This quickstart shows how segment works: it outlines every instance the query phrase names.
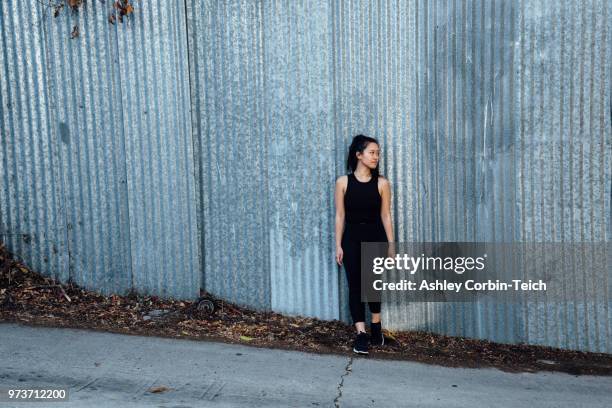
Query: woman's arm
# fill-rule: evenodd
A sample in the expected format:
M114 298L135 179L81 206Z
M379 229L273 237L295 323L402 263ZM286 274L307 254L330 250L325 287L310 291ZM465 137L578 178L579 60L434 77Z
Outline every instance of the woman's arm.
M345 214L344 202L345 184L345 180L346 176L342 176L337 179L335 187L335 207L336 211L335 218L335 232L336 254L336 260L339 265L342 265L343 252L341 245L344 228Z
M382 199L381 210L381 217L382 221L389 244L394 242L393 224L392 223L390 207L391 199L391 191L390 182L386 179L382 178L382 187L381 195Z

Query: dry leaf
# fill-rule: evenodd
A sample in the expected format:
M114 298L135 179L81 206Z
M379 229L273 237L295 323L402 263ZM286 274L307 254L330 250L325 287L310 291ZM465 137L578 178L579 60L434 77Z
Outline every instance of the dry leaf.
M252 337L246 336L240 336L240 339L244 341L252 341L253 339Z
M60 13L64 6L64 4L59 4L54 7L54 12L53 14L55 18L59 16Z
M387 331L383 333L386 335L384 336L392 340L396 341L396 338L395 337L391 332Z
M75 25L71 33L71 39L77 38L79 35L79 29L78 25Z
M151 387L149 390L149 392L154 393L160 393L165 392L170 390L172 389L165 386L154 386L156 387Z
M82 0L68 0L68 4L71 8L76 9L82 5Z
M113 7L119 11L119 13L118 18L120 22L123 22L123 16L130 16L128 15L134 12L134 8L133 7L129 2L129 0L117 0L113 5Z

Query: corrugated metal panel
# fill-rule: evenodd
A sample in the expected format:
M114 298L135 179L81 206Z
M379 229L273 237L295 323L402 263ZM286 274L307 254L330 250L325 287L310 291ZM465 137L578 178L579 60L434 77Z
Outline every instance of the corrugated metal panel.
M317 1L289 2L264 2L263 26L264 30L265 102L266 115L265 134L268 141L269 213L271 277L271 303L273 310L286 313L313 316L329 319L339 318L338 295L338 267L333 263L334 236L333 186L335 182L334 96L333 33L330 4Z
M594 1L587 5L577 2L547 4L527 1L521 3L498 1L436 2L418 1L409 7L416 16L416 28L406 36L416 40L418 104L417 124L419 184L418 240L512 242L549 241L609 241L610 209L610 104L608 20L605 1ZM588 302L567 302L560 303L540 298L528 299L524 305L485 302L473 304L410 304L386 310L385 319L390 327L422 329L507 342L519 341L583 350L610 351L610 282L590 275L588 267L576 260L577 280L582 280ZM396 215L398 224L408 223L400 210ZM399 233L398 240L411 239ZM401 160L393 165L404 166Z
M45 14L40 21L45 30L48 50L48 63L45 69L49 75L51 99L48 105L54 144L60 153L60 163L65 200L66 229L69 241L69 275L78 285L108 293L123 292L132 286L130 261L125 162L124 131L119 85L119 73L116 32L103 9L96 4L87 4L78 12L64 10L57 18L53 18L51 9L38 4ZM74 26L79 26L80 37L70 39Z
M23 7L18 2L0 2L0 32L1 38L0 63L0 239L28 265L50 276L68 279L68 262L63 198L58 155L58 146L53 129L55 125L52 119L48 87L51 76L48 71L45 44L45 36L41 22L43 17L39 7Z
M336 98L336 169L337 175L346 174L345 164L349 145L353 136L360 133L377 138L382 143L381 173L390 179L394 193L392 204L397 239L405 240L416 240L419 236L415 227L419 195L413 193L418 190L417 134L415 130L418 110L416 98L417 72L414 35L415 22L412 2L393 1L386 4L378 3L376 8L365 2L333 2L335 41L334 66L337 85ZM341 288L342 295L341 306L343 319L349 319L347 286L345 276L342 271ZM396 319L404 319L406 315L393 313ZM392 322L388 313L385 320Z
M333 262L333 181L345 171L346 150L352 136L362 132L382 140L382 169L394 185L393 210L398 241L608 241L611 233L611 162L609 6L605 0L552 2L487 0L397 0L373 3L310 1L297 2L188 0L185 9L160 2L137 2L134 19L111 29L98 11L64 16L47 26L46 38L39 29L24 30L22 22L35 17L2 3L2 30L0 128L10 136L0 144L2 193L0 226L13 234L21 228L55 240L62 255L67 230L73 275L82 283L111 291L129 286L166 295L191 296L199 286L198 254L201 249L206 289L231 301L258 308L347 320L346 283ZM536 297L521 305L494 303L408 303L384 309L386 327L425 330L509 342L526 342L610 353L612 279L595 285L578 261L577 275L592 303L557 303ZM47 198L39 200L29 185L43 179ZM13 240L16 251L36 262L34 252ZM75 20L81 28L81 39L68 40ZM35 208L38 225L22 216ZM48 273L63 274L62 259ZM32 149L39 140L48 156ZM40 238L41 251L53 248Z
M515 241L515 145L513 111L513 62L515 9L511 1L475 1L456 3L426 3L423 12L422 36L428 45L424 53L433 72L423 83L424 91L419 97L425 107L426 132L430 132L429 142L436 147L428 149L424 146L421 150L427 155L425 177L432 180L429 184L433 200L425 205L428 209L424 224L431 223L427 239L439 241L463 241L510 242ZM436 331L509 342L521 341L523 331L520 320L520 306L483 300L478 303L436 304L425 325Z
M109 6L97 2L85 3L77 13L65 9L54 19L51 8L37 2L33 14L24 12L24 8L4 1L2 10L3 26L3 97L11 110L2 110L3 126L10 138L3 137L3 190L16 199L12 201L3 200L2 227L12 234L24 230L34 242L49 242L40 258L51 258L49 251L62 251L54 269L48 270L34 259L28 262L35 269L67 280L69 276L80 285L107 293L123 292L132 287L148 293L190 299L198 295L201 279L191 131L185 11L169 3L135 2L135 15L121 24L111 25L108 21ZM8 242L10 249L18 254L27 254L31 251ZM70 39L74 25L79 27L80 37ZM41 224L38 228L29 218Z
M159 0L134 2L134 17L123 24L117 24L118 58L121 86L122 109L119 113L125 130L126 165L132 270L135 287L150 293L180 298L197 298L202 278L199 257L200 243L197 224L196 193L191 122L186 16L184 4Z
M270 309L270 278L268 192L268 156L271 146L265 135L263 51L262 23L262 3L251 1L217 2L212 1L188 1L189 19L193 25L189 28L191 47L190 59L194 62L193 73L193 96L196 136L198 140L196 154L200 162L202 215L203 222L205 286L206 290L234 302L262 309Z
M520 3L500 1L413 1L380 3L375 7L358 3L339 3L335 9L336 42L336 76L338 80L338 151L337 162L342 163L349 138L359 131L378 137L383 141L383 168L395 187L394 213L397 239L401 241L476 241L507 242L531 240L521 234L520 208L528 203L516 190L525 184L520 177L519 158L534 152L532 147L519 146L519 111L532 111L519 97L520 71L532 72L531 66L521 68L517 54L524 39L519 39L521 15ZM609 345L602 342L609 330L609 285L603 284L598 294L599 315L593 310L581 342L572 341L580 324L577 320L555 340L551 338L534 339L532 320L542 318L537 310L514 304L492 303L411 303L386 309L384 317L388 327L418 329L510 342L527 341L580 349L609 350ZM602 195L598 206L582 206L580 187L574 187L571 203L581 208L584 222L600 226L602 234L609 223L609 192ZM599 163L609 159L609 122L602 125L602 133L590 133L592 137L601 137L600 146L595 151L581 154L583 162ZM546 40L549 50L541 57L544 62L571 37L575 44L591 44L578 30L567 38ZM610 190L602 172L599 180L573 177L573 185L602 192ZM594 72L595 89L605 89L601 95L592 95L589 99L607 105L609 86ZM584 152L584 145L575 141L565 145L565 157L550 157L557 167L568 161L568 152ZM541 12L549 6L540 5L526 17L540 19L539 28L555 21ZM602 15L602 1L583 8L587 21L594 21L590 13ZM577 12L578 4L574 2L565 6L567 17L579 22L585 16ZM610 51L600 35L596 42L600 58ZM583 305L569 305L575 316L587 317ZM559 118L553 108L534 123ZM601 27L588 31L606 33L605 20L599 17ZM565 237L567 242L583 239L574 233ZM581 81L578 76L570 77L567 71L564 82ZM536 177L529 186L536 190L542 177ZM559 134L559 127L550 129L547 134ZM556 83L540 77L552 89ZM559 69L559 62L550 64L550 70ZM558 169L546 175L549 179L559 173ZM600 65L610 67L602 58ZM528 86L530 93L539 91ZM548 326L557 327L551 319ZM584 130L587 122L582 115ZM608 146L603 146L604 135Z
M517 75L515 92L517 124L517 162L518 170L517 211L520 221L519 239L523 241L586 242L610 241L610 181L612 177L612 145L610 115L610 35L609 2L597 0L582 2L555 2L547 5L531 0L524 0L520 5L520 17L515 28L519 34L515 64ZM524 308L525 342L547 344L565 348L611 352L612 296L610 276L596 277L585 259L572 259L577 286L586 294L584 301L574 302L571 295L563 302L549 302L544 295L531 297Z

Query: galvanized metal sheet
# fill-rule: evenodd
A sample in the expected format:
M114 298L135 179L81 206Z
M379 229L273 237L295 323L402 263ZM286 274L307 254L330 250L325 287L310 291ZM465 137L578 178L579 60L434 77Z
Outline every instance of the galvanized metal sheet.
M338 295L338 269L334 262L334 232L333 189L335 182L334 97L333 34L331 4L316 1L298 2L270 2L263 5L265 112L264 128L266 144L269 195L267 210L269 223L270 245L271 304L273 311L331 319L339 318Z
M262 25L263 21L261 2L241 2L193 1L187 4L192 24L189 30L191 44L190 59L193 63L193 101L196 112L194 116L197 145L195 154L199 163L198 173L202 176L200 193L204 240L203 266L205 273L205 290L228 300L261 309L270 309L270 278L268 192L269 179L267 158L270 145L265 136L263 53Z
M68 278L68 255L63 190L60 174L59 146L54 129L55 125L51 111L53 103L48 89L53 74L49 72L42 21L44 17L40 6L26 7L17 2L5 1L0 3L0 211L0 238L13 253L26 264L43 274L64 280Z
M108 16L99 5L87 4L77 13L66 9L55 18L51 8L38 4L44 12L40 22L44 26L48 61L45 69L49 78L50 100L47 114L53 126L53 142L59 152L62 185L65 202L66 231L68 236L69 272L73 281L81 286L108 294L127 291L132 285L130 261L124 138L119 84L119 71L115 29L107 20ZM79 36L72 39L73 28L78 26Z
M138 12L120 24L108 24L109 8L99 3L86 3L76 12L64 10L55 18L50 7L37 2L35 14L22 14L24 7L4 7L2 17L16 22L4 31L21 30L22 36L10 40L3 35L3 58L9 67L21 59L36 68L26 82L17 76L29 70L11 68L3 87L3 96L19 91L24 101L28 94L22 90L30 87L37 95L30 95L31 105L19 104L16 114L3 114L2 118L22 117L30 109L30 129L11 127L9 139L13 149L23 149L21 160L12 164L7 156L3 160L3 168L15 170L38 158L39 153L25 151L38 144L23 141L33 128L32 140L40 139L41 149L50 149L51 153L36 164L47 167L42 176L28 166L22 174L44 184L46 178L52 181L37 190L52 189L59 198L54 199L50 193L47 205L61 205L60 222L40 210L36 220L57 229L69 239L63 259L70 264L53 273L65 281L70 277L82 286L108 293L123 292L132 287L147 293L185 298L195 298L199 292L201 277L191 136L186 34L184 9L177 9L170 4L134 3ZM38 196L33 189L20 191L12 184L6 188L19 198L11 206L32 207L32 199ZM12 235L25 225L12 220L6 227ZM23 210L3 210L3 219L13 218ZM61 239L47 234L50 249L56 248ZM35 102L39 100L44 105L33 118ZM48 123L48 133L31 125ZM74 27L78 27L79 35L73 38ZM157 101L159 106L149 107L150 101ZM33 268L47 274L32 261ZM29 252L14 247L17 254ZM9 50L15 50L11 57L7 58ZM7 171L3 181L11 177Z
M540 2L469 1L465 2L415 2L413 10L418 28L408 36L416 39L419 64L418 93L419 186L423 186L421 209L418 213L420 239L447 241L562 242L609 241L610 209L610 158L609 77L609 22L606 2L595 1L587 7L579 2L544 4ZM484 338L504 342L523 342L594 351L610 351L610 313L611 291L609 281L596 283L586 267L576 269L577 279L584 279L588 302L571 302L555 303L540 296L528 299L522 304L481 303L473 304L408 304L387 310L384 317L391 327L419 329Z
M345 276L334 264L333 181L343 173L349 141L358 132L379 138L383 147L382 172L392 182L396 239L400 241L609 242L611 227L610 18L606 0L548 2L491 0L348 2L306 1L297 2L192 0L177 8L162 2L137 2L134 18L111 28L98 11L63 16L29 32L20 23L43 15L26 15L10 2L2 3L2 36L0 109L2 192L0 226L8 232L50 237L55 242L37 241L42 251L70 252L73 275L84 285L112 291L133 285L140 290L172 296L192 297L200 286L228 300L258 308L328 318L348 318ZM526 342L574 349L611 352L612 279L596 284L580 261L575 276L583 282L589 302L559 304L537 296L522 304L480 303L409 303L383 309L386 327L424 330L509 342ZM34 250L10 240L12 248L36 264ZM65 257L48 269L48 274L63 274ZM81 39L69 40L74 23L81 27ZM24 213L35 210L36 216L24 220ZM41 199L33 191L45 191Z
M191 122L186 18L185 5L160 0L134 2L135 13L122 24L117 24L118 63L120 75L121 119L125 134L127 197L129 216L131 266L135 288L146 292L174 298L193 298L198 296L202 278L200 266L200 242L197 223L196 193Z
M515 97L517 154L517 215L521 221L517 239L522 241L583 242L610 242L610 181L612 177L612 135L610 119L610 33L609 2L596 0L587 2L556 2L549 4L526 0L521 2L515 29L517 34L515 69L516 75ZM612 277L596 278L586 259L571 259L577 286L584 295L584 301L576 302L569 292L564 302L549 302L545 296L533 296L524 304L523 315L525 330L524 342L551 345L564 348L611 352L611 335Z

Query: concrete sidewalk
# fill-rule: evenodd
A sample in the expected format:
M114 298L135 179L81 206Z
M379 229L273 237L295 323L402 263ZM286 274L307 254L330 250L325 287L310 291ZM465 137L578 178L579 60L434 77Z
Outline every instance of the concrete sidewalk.
M15 324L0 323L0 388L63 387L69 389L69 401L49 403L0 402L0 407L146 407L352 407L508 407L525 406L548 407L612 407L612 377L575 376L559 373L511 374L492 369L461 369L432 366L408 362L399 362L264 349L218 343L122 335L81 330L27 327ZM146 391L151 387L163 385L172 389L155 395Z

